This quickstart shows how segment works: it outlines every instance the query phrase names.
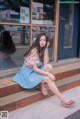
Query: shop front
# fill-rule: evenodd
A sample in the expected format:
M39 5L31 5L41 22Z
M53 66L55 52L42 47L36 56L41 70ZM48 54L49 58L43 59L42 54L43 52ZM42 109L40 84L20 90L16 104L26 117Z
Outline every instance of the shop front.
M44 32L49 36L50 40L50 45L48 49L49 51L49 57L50 61L55 62L56 62L61 59L73 58L76 57L78 58L80 53L79 36L79 5L77 4L63 4L61 3L57 0L48 0L50 1L44 0L0 0L0 43L3 43L3 34L1 40L1 33L2 35L4 31L8 31L15 46L15 51L9 54L8 52L8 58L6 54L2 52L1 47L0 50L0 70L6 69L13 68L21 67L23 65L24 57L23 59L24 54L32 44L35 40L37 35ZM6 39L4 40L7 40L7 36ZM5 61L4 59L5 57Z

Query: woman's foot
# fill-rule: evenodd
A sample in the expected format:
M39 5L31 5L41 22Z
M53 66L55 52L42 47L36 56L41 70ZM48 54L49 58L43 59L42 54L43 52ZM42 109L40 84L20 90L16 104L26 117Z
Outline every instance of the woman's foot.
M42 83L41 85L40 83L39 88L44 96L48 95L48 91L47 90Z
M73 105L76 101L75 101L71 99L69 101L65 102L61 102L61 105L64 107L69 107Z
M48 92L46 88L42 88L41 91L44 96L48 95Z

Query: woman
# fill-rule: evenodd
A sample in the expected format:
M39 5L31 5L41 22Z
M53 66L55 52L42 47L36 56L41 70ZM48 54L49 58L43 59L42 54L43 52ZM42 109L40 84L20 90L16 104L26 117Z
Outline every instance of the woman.
M22 87L26 89L30 89L36 86L41 83L42 87L41 85L41 88L45 89L44 85L46 82L48 86L51 91L56 95L57 95L61 102L62 106L63 106L67 107L71 105L76 101L72 100L66 99L59 91L54 82L55 78L55 76L49 72L52 70L52 66L49 64L47 64L48 61L46 57L46 48L48 44L49 40L48 42L48 37L43 33L42 33L38 35L35 41L28 51L24 54L24 65L22 67L17 73L12 80L16 82Z
M12 60L10 57L11 54L15 53L16 50L14 42L13 43L12 39L10 35L10 32L8 31L3 30L2 32L1 30L0 39L0 69L11 68L11 67L15 67L16 65Z

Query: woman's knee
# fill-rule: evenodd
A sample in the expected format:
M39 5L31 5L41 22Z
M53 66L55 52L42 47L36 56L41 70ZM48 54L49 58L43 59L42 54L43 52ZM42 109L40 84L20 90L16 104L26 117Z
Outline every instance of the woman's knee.
M42 82L44 83L48 83L52 81L51 80L48 76L45 76Z
M51 70L53 69L51 64L47 64L45 67L45 70L49 72L53 71Z

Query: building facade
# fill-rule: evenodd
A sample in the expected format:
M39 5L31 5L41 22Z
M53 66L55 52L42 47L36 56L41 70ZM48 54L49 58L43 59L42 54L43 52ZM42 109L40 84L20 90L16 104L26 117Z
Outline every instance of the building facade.
M6 64L3 68L0 66L0 71L1 70L10 68L14 68L22 66L24 58L23 57L24 54L32 44L35 40L37 35L40 33L44 32L49 36L50 40L49 53L49 57L50 61L58 63L57 62L60 60L74 58L80 58L80 34L79 36L80 28L80 15L79 11L80 11L79 2L78 0L76 1L53 0L21 0L0 0L0 35L5 29L5 31L9 31L16 48L16 51L12 54L9 56L12 62L14 62L15 66L7 65L10 63L7 61L8 64ZM3 63L4 65L4 59L2 59L6 56L2 57L2 56L1 50L0 52L1 57L0 55L1 64ZM2 43L1 39L0 42Z

